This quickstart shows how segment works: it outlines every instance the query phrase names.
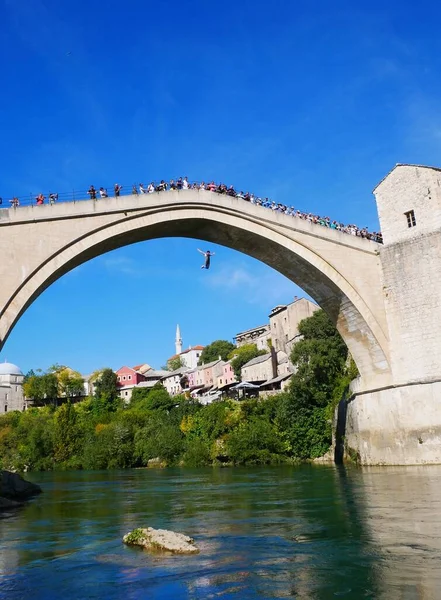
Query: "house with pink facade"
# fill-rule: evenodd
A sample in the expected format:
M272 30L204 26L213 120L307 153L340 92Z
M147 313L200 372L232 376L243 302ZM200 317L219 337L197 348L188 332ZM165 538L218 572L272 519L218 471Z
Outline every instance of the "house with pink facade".
M188 371L187 370L185 374L187 378L187 388L191 390L193 388L195 388L196 384L196 377L197 369L192 369Z
M129 402L130 400L133 388L140 383L146 381L145 375L130 367L124 366L116 371L117 379L117 386L119 390L120 396L125 402Z
M202 394L214 387L217 387L217 381L218 377L222 372L224 361L220 359L199 366L195 371L194 381L195 383L195 393Z
M217 379L219 375L223 372L223 367L225 363L223 360L219 359L217 360L202 366L204 375L204 387L210 387L217 386Z
M231 364L231 361L228 361L223 364L222 368L222 372L218 376L216 385L219 390L226 389L234 383L238 382Z

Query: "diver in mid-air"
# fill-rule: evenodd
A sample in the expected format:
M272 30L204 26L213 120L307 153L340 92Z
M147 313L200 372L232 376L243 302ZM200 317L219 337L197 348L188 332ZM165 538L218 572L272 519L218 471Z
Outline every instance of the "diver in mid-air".
M202 264L201 269L207 269L207 271L210 267L211 256L214 256L215 254L214 252L210 252L210 250L208 250L205 252L201 250L198 247L198 252L199 252L204 255L205 259L205 261L203 265Z

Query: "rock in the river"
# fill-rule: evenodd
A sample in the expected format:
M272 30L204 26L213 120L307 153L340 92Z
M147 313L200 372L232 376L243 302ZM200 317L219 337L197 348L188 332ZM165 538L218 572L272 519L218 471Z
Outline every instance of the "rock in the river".
M0 471L0 495L9 499L20 501L29 498L42 492L40 486L31 482L26 481L18 474L6 471Z
M137 545L151 551L166 551L178 554L189 554L198 553L199 549L194 544L194 540L188 536L168 530L156 529L150 527L135 529L124 536L123 542L128 545Z
M5 510L17 508L23 506L23 503L12 500L5 498L0 497L0 511Z

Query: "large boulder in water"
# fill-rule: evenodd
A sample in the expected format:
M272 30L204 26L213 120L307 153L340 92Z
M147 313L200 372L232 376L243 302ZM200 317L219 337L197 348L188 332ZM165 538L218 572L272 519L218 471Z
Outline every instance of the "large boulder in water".
M14 500L19 501L27 499L42 492L41 488L36 484L25 480L18 474L2 470L0 473L0 496Z
M194 540L188 536L183 534L161 529L156 529L149 527L135 529L124 536L123 542L128 545L136 545L151 551L161 551L170 552L176 554L194 554L200 551L194 544Z
M23 506L23 503L12 500L6 498L0 497L0 511L17 508Z

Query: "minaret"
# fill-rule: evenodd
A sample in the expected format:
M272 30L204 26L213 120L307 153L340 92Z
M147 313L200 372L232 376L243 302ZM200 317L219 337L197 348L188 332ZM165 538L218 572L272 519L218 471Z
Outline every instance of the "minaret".
M182 341L179 324L177 326L176 332L175 345L176 353L177 355L181 354L182 350Z

